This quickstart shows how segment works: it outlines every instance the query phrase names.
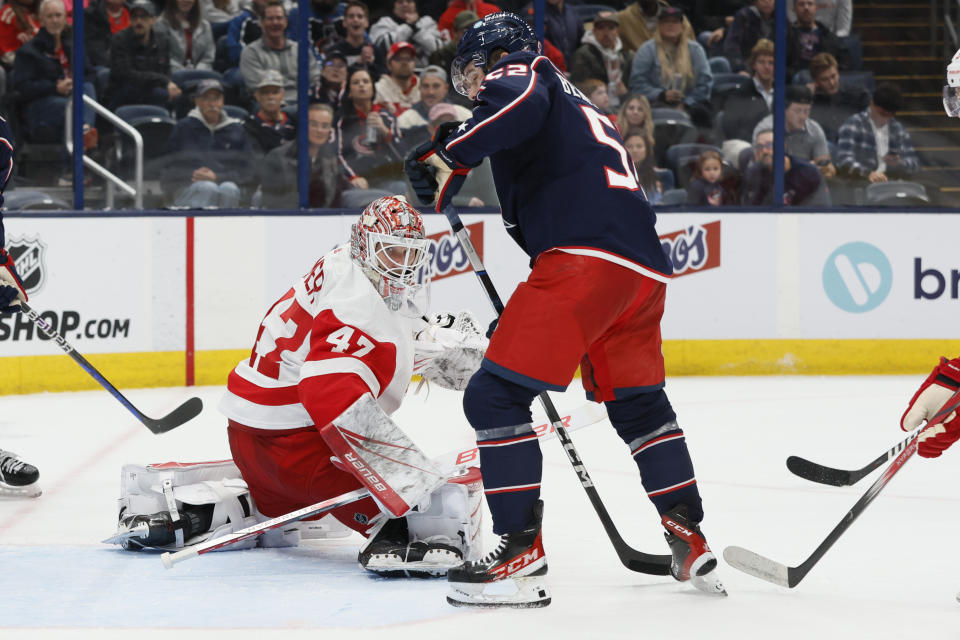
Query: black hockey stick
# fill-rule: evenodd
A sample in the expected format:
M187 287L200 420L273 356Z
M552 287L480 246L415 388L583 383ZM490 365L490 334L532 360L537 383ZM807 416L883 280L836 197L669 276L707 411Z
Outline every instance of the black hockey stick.
M550 422L554 427L558 437L574 469L623 565L630 570L653 575L669 575L671 555L661 555L649 554L632 548L624 541L613 522L577 452L571 439L560 417L547 392L543 390L538 397ZM443 212L457 237L498 316L502 313L504 306L489 275L486 270L459 216L452 205L445 208Z
M845 470L828 467L797 456L791 456L786 459L786 466L791 472L800 477L815 482L835 486L850 486L855 484L901 452L909 443L913 439L913 434L890 449L862 468L857 470Z
M809 572L874 499L893 477L917 451L917 437L922 429L918 429L908 440L904 449L891 463L881 477L877 479L807 559L797 567L789 567L741 547L732 546L725 549L723 555L726 562L735 568L756 577L781 586L792 588L799 584ZM960 391L957 391L928 422L928 426L938 424L953 412L960 409Z
M171 430L183 424L198 415L203 407L201 399L196 397L191 398L162 418L156 419L145 416L91 364L81 355L58 333L54 330L25 302L20 302L21 309L38 327L45 334L56 342L64 352L68 355L96 380L154 434L160 434Z

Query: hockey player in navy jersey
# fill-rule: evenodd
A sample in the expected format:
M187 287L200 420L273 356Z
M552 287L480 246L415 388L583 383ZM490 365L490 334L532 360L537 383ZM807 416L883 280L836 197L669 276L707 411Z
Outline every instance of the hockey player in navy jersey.
M655 215L640 187L634 166L615 126L548 61L529 26L513 13L497 13L476 22L464 33L451 69L455 89L475 101L472 118L439 130L432 141L414 150L404 165L420 200L444 210L470 170L489 155L507 231L531 258L532 273L514 292L500 318L483 363L466 388L463 407L477 437L486 496L501 545L480 561L467 563L448 572L448 601L455 605L532 607L548 605L547 566L541 539L543 504L539 497L543 458L531 426L530 402L542 390L565 390L579 365L588 398L605 403L610 420L636 460L647 495L661 515L673 556L672 575L710 593L726 594L715 572L717 562L698 526L704 515L691 461L677 418L665 393L660 327L666 289L672 270L655 231ZM501 582L512 579L515 589Z
M0 449L0 496L25 497L38 497L41 493L38 482L40 472L33 466L23 461L14 453ZM6 250L2 213L0 213L0 315L20 312L20 301L26 302L28 298L21 279L15 268L14 261ZM3 204L3 192L12 173L13 163L13 137L7 121L0 117L0 208Z

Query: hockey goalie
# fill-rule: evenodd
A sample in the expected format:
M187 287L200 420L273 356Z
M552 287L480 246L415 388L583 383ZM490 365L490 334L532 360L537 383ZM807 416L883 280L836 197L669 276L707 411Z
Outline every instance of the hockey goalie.
M352 226L350 241L326 254L268 310L258 330L251 354L232 371L219 409L226 415L232 460L202 464L127 465L122 472L118 533L108 540L129 549L175 549L206 541L363 487L371 496L334 510L318 524L305 523L264 533L254 542L262 546L294 546L304 534L330 535L347 527L368 537L357 558L362 567L385 576L444 576L447 569L478 557L482 492L479 471L439 470L390 416L400 405L414 373L443 387L462 390L481 362L487 342L470 312L425 317L429 286L429 247L420 213L399 196L380 198L369 205ZM342 526L330 527L331 517Z

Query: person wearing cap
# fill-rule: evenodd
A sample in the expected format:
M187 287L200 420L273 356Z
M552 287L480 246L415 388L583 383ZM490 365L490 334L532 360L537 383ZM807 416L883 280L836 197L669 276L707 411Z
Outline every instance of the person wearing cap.
M181 95L181 90L171 79L169 38L165 35L156 33L154 29L155 17L155 5L149 0L134 0L129 6L130 27L115 34L112 39L110 49L110 72L108 94L113 108L128 104L150 104L166 106Z
M222 84L217 79L205 79L198 82L194 98L195 108L174 126L167 140L161 182L166 193L172 196L173 206L194 208L213 207L227 208L238 206L241 195L241 187L251 185L255 179L251 141L240 121L229 116L223 111L224 97Z
M215 54L215 44L211 24L202 17L198 0L167 0L162 14L157 21L154 28L157 32L166 34L170 42L171 71L175 72L186 69L195 69L212 70Z
M421 100L398 116L397 124L404 133L411 128L429 125L429 112L435 105L449 103L449 85L446 71L438 66L431 65L425 68L420 74L420 86ZM471 111L461 105L452 105L454 109L455 120L464 121L472 115Z
M671 4L666 0L636 0L617 13L620 28L619 34L625 50L634 52L652 37L656 30L660 9ZM683 18L685 39L695 39L693 29L686 17Z
M482 0L452 0L447 6L446 10L441 14L437 22L439 31L445 31L453 37L454 31L454 20L461 12L468 11L476 15L478 19L482 18L493 13L501 11L498 5L486 2ZM459 43L459 37L455 40Z
M387 56L388 74L381 77L376 82L376 102L389 108L395 115L399 115L421 100L419 80L414 72L416 61L416 49L410 42L396 42L390 46Z
M262 22L263 36L246 46L241 54L239 67L244 83L249 91L254 92L263 76L269 70L279 70L284 80L285 101L290 109L295 109L297 97L298 44L286 38L287 18L283 3L278 0L271 0L265 8ZM320 68L314 56L308 56L309 66L309 78L311 85L320 78Z
M628 92L626 82L629 78L632 53L625 49L619 36L619 19L616 13L608 10L601 10L594 16L592 29L585 34L581 45L574 54L571 69L571 79L576 83L592 78L599 80L606 84L610 100L610 108L614 109L619 106L621 97Z
M734 14L733 21L726 33L723 46L723 55L730 62L732 70L736 72L744 70L745 62L757 41L764 38L774 41L774 18L775 0L753 0L751 5L743 7Z
M455 57L457 48L464 32L469 26L480 19L474 11L460 11L454 18L452 24L452 30L449 41L429 56L429 64L438 66L445 70L449 70Z
M310 102L328 104L332 107L335 113L339 110L345 86L348 66L345 56L338 51L330 50L325 53L321 62L322 66L321 79L311 89Z
M336 52L345 58L349 67L360 65L364 66L375 80L387 72L387 68L384 51L374 45L367 33L369 26L369 10L366 4L360 0L347 0L343 20L345 37L326 48L325 53Z
M282 109L284 100L283 78L278 71L268 70L261 79L254 94L259 108L244 121L244 127L252 141L255 150L264 155L282 143L296 138L296 122Z
M660 12L657 30L652 38L638 49L632 63L629 85L630 91L644 94L653 106L670 107L687 111L696 126L703 128L712 128L712 110L710 101L713 78L705 52L699 42L684 39L683 12L675 7L663 7Z
M444 39L437 27L436 21L432 17L418 13L416 0L394 0L392 13L381 17L370 29L370 37L374 44L384 50L389 50L394 43L405 42L413 44L417 55L417 64L423 66L427 64L429 56L443 45Z
M36 36L23 45L18 52L13 66L12 85L18 93L28 137L34 142L61 142L64 135L64 113L74 87L72 72L73 46L72 33L66 22L66 13L62 0L44 0L40 7L39 18L41 27ZM92 128L95 121L95 111L86 108L84 116L85 126ZM92 83L86 82L83 88L84 93L96 99ZM86 71L92 75L92 68L85 63Z

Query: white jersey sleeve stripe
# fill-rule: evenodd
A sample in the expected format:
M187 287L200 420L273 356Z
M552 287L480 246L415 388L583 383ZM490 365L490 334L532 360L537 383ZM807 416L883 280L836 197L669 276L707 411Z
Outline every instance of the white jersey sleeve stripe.
M347 356L317 361L305 362L300 371L300 381L310 377L333 374L353 373L359 376L369 388L375 398L380 396L380 384L373 372L364 362L356 358Z

